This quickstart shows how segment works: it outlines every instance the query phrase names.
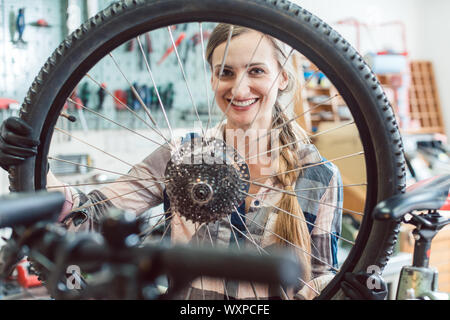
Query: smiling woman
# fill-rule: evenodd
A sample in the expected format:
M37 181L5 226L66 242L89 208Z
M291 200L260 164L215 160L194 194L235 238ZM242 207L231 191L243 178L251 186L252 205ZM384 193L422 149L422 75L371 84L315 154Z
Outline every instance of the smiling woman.
M249 135L247 131L256 130L268 133L280 126L279 135L259 152L271 152L271 161L269 165L277 174L261 174L267 165L258 161L249 164L250 176L263 182L265 187L252 183L246 202L247 212L255 198L264 203L276 203L275 210L267 216L273 222L272 231L280 237L274 237L270 242L285 246L288 242L301 249L296 251L304 268L306 282L315 277L314 290L319 291L324 287L329 279L324 263L330 266L338 264L332 258L337 256L336 250L325 249L324 244L313 243L319 239L326 242L326 248L337 248L336 244L337 238L325 233L325 239L321 239L324 233L319 230L329 230L340 235L342 211L334 209L341 206L342 198L342 190L335 187L341 185L339 170L333 165L319 167L316 177L318 183L332 187L327 191L331 206L319 208L314 212L307 212L307 219L294 192L295 188L302 188L302 177L308 176L308 170L301 175L297 169L303 165L305 151L309 150L307 154L317 162L322 160L317 150L311 145L304 130L295 122L289 122L287 117L281 109L280 96L295 85L295 77L286 67L293 51L287 52L284 44L269 36L245 27L220 24L212 32L206 51L206 56L212 70L212 87L216 89L216 102L226 117L227 143L231 143L229 131L238 130L234 136ZM272 190L268 186L286 191L285 193L269 196L264 193ZM316 221L329 221L317 228L308 230L308 223L312 224ZM310 258L312 245L318 253L312 267ZM308 292L308 287L301 286L305 288L302 298L314 296L313 292ZM237 150L244 149L246 155L254 156L246 149L234 144ZM244 139L236 139L243 144ZM231 36L231 41L226 40ZM280 145L284 147L276 149Z

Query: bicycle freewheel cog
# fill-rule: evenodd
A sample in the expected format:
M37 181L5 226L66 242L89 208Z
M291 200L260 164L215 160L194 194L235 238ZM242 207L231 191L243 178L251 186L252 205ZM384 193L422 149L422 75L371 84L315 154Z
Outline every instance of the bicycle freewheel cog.
M166 168L165 177L168 181L166 185L166 191L169 197L171 208L178 212L187 219L193 222L206 223L214 222L230 214L245 200L250 184L241 179L249 180L250 176L248 167L234 148L227 146L225 142L217 139L205 140L200 137L195 137L184 143L180 147L172 156Z

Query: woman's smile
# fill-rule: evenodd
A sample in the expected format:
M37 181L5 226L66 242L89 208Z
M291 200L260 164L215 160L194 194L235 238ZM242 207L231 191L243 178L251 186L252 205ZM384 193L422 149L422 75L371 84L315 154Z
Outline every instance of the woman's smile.
M255 106L260 99L258 98L252 98L250 99L246 99L240 100L236 99L230 100L232 99L226 99L230 105L235 111L242 112L248 111L250 109Z

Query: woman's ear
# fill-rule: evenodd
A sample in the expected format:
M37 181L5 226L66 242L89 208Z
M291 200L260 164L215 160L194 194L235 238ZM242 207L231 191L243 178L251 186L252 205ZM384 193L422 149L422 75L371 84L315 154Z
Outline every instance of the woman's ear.
M281 74L279 85L279 87L278 87L280 91L284 91L288 87L289 81L289 77L286 71L284 69Z

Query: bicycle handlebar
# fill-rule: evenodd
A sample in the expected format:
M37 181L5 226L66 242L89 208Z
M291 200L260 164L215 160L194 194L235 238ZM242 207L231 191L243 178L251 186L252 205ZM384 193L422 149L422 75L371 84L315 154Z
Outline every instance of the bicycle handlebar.
M450 174L439 176L429 181L421 182L414 186L413 190L404 194L397 195L381 202L374 208L373 213L374 220L399 220L406 214L416 210L440 210L448 202L450 187Z
M191 280L201 275L202 276L272 284L279 284L283 286L289 286L295 284L302 275L302 268L290 253L282 251L262 255L252 250L236 250L207 247L194 247L182 245L176 245L172 247L167 247L160 245L148 245L120 249L107 247L103 244L86 241L71 256L70 263L82 263L94 260L108 262L125 262L138 264L149 268L140 271L155 276L162 274L167 274L171 276L181 275L184 279Z
M39 221L48 220L54 220L61 211L65 198L63 194L58 192L37 191L39 192L15 193L0 197L0 228L10 227L14 227L19 225L28 226Z
M35 193L26 193L10 195L0 198L0 222L2 227L11 227L26 226L28 231L23 233L19 238L12 239L10 251L6 253L9 258L3 268L5 274L16 262L22 247L27 246L27 255L42 266L51 262L52 268L44 268L49 278L48 283L54 297L72 297L58 289L65 274L66 266L70 264L77 264L92 267L94 271L106 265L115 266L111 274L130 278L130 284L137 280L152 283L157 277L164 275L171 279L174 285L172 292L176 292L199 276L271 284L285 287L295 285L303 274L303 268L290 252L279 251L261 255L257 252L245 250L234 251L209 247L189 247L181 246L167 247L159 245L128 246L125 241L130 234L138 234L143 220L131 219L120 211L113 212L102 221L102 233L83 232L79 233L70 233L60 226L53 223L60 212L65 199L61 193L57 192L50 193L43 191ZM136 270L131 273L121 274L122 266ZM113 281L103 285L115 287L117 283ZM85 292L89 296L89 290L97 290L95 285ZM104 287L96 293L104 294Z

